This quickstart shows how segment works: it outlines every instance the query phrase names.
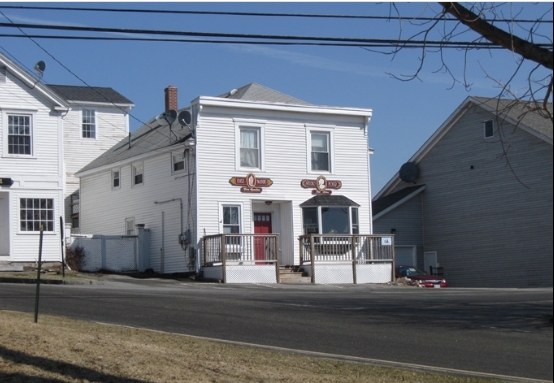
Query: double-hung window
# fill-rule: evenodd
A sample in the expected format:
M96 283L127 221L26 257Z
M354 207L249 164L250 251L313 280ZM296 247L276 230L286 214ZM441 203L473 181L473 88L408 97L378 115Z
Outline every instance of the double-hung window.
M133 185L134 186L143 184L143 174L144 170L143 165L142 163L136 163L132 165L132 169Z
M96 119L95 110L85 109L82 112L82 138L96 138Z
M130 217L125 219L125 235L135 235L135 221L134 217Z
M329 133L312 133L311 138L311 167L312 171L323 171L327 172L330 171L330 164L329 162L330 158L329 153Z
M182 151L178 152L172 153L172 173L180 172L184 170L185 168L185 164L184 153L185 152Z
M17 155L32 155L32 115L26 115L8 114L7 118L8 126L7 148L8 154Z
M265 168L264 163L264 131L265 121L251 120L235 119L236 163L236 169L238 170L242 169L248 171L257 170L264 171Z
M241 215L241 205L222 205L222 211L223 217L222 224L223 234L239 234L242 232L241 223L242 222ZM231 236L226 238L226 245L240 245L241 241L240 236Z
M333 159L332 155L333 145L333 133L332 129L318 129L316 130L309 130L307 135L308 149L308 171L312 173L333 173Z
M111 174L112 176L112 188L115 189L119 189L121 185L121 176L120 169L114 169Z
M484 137L486 138L490 138L494 136L494 121L492 120L486 120L488 121L484 121L483 125L484 131Z
M27 232L39 232L42 224L43 231L52 232L54 231L54 200L47 198L20 198L20 230Z
M253 128L240 128L240 167L245 168L253 168L257 169L260 168L260 150L259 129Z

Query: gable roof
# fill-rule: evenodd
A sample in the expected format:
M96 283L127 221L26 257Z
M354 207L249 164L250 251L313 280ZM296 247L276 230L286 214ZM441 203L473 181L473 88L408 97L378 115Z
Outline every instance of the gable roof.
M552 145L553 143L553 125L550 118L537 102L528 102L516 100L480 97L468 97L464 101L432 135L412 157L407 161L418 164L421 160L442 138L456 123L467 111L473 108L480 108L489 112L497 116L499 123L507 122L527 132ZM375 195L374 200L378 199L396 187L400 181L398 171L381 190ZM546 105L551 117L553 113L553 104L549 103Z
M95 103L122 104L129 106L134 106L133 102L111 88L103 87L76 86L56 85L48 84L47 86L60 96L69 102L91 102Z
M41 80L36 77L24 68L16 63L0 52L0 71L4 68L10 73L31 89L42 95L44 97L53 104L53 109L58 110L67 110L68 105L66 101L47 86L39 81Z
M300 105L314 105L304 101L282 93L256 83L251 83L236 89L234 89L216 97L223 98L250 101L261 102L278 103Z

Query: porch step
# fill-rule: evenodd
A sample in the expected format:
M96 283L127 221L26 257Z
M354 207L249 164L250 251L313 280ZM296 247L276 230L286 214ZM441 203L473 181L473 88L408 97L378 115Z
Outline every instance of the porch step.
M297 266L279 266L279 283L287 283L291 284L304 283L311 283L311 278L303 271L301 267Z

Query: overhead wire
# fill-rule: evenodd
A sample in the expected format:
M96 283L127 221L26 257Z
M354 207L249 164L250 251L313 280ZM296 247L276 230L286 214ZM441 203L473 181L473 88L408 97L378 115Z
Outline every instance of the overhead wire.
M94 88L72 71L68 68L49 52L32 38L28 37L31 41L47 54L71 74L80 81L87 87L94 91L108 102L125 113L128 113L130 117L134 118L138 122L142 124L142 126L149 126L148 124L133 115L131 112L121 108L120 106L112 102L103 95L95 90ZM150 131L160 134L171 141L171 137L166 135L151 127L150 126ZM2 14L10 23L14 24L8 16L6 16L0 9L0 14ZM18 28L22 34L26 36L26 32L19 28ZM129 135L131 135L131 131L123 130ZM118 127L117 127L110 122L110 124L118 129L123 129ZM41 82L41 78L37 80ZM43 85L48 86L47 83Z
M276 17L299 18L316 18L339 19L385 20L427 21L435 21L441 19L447 21L459 21L455 18L412 16L404 16L354 15L346 15L295 13L255 12L208 11L178 10L140 9L101 8L79 7L36 6L10 6L0 5L0 8L13 9L41 10L64 11L106 12L144 13L149 14L179 14L202 15L236 16L259 17ZM495 19L490 22L527 23L552 23L552 20L514 19Z

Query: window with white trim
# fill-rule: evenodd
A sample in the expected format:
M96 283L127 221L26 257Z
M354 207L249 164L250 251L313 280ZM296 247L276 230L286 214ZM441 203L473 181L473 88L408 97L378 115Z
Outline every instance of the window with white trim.
M175 173L184 171L185 167L185 159L183 150L178 152L172 153L172 173Z
M260 148L259 129L248 127L240 127L240 167L245 168L251 168L260 169Z
M82 138L96 138L96 115L94 110L86 109L82 109Z
M121 185L121 176L120 169L115 169L111 171L112 184L112 188L115 189L119 189Z
M312 172L331 172L330 133L328 132L311 132L310 136L311 160L311 166L310 168Z
M42 224L43 231L54 232L54 200L46 198L20 198L20 231L31 232L39 232Z
M234 119L235 129L236 169L250 171L256 170L265 171L264 137L265 121L261 120L238 119Z
M486 138L490 138L494 136L494 121L492 120L486 120L488 121L484 121L483 125L484 131L484 137Z
M134 217L130 217L125 219L125 235L135 235L135 221Z
M143 174L144 170L143 167L143 163L137 163L132 165L132 169L133 185L134 186L143 184Z
M242 232L241 205L223 205L222 208L223 217L222 224L223 234L239 234ZM226 237L226 244L240 244L240 237L239 236L235 237Z
M32 155L32 115L28 114L7 114L8 126L7 149L7 154L18 155Z

